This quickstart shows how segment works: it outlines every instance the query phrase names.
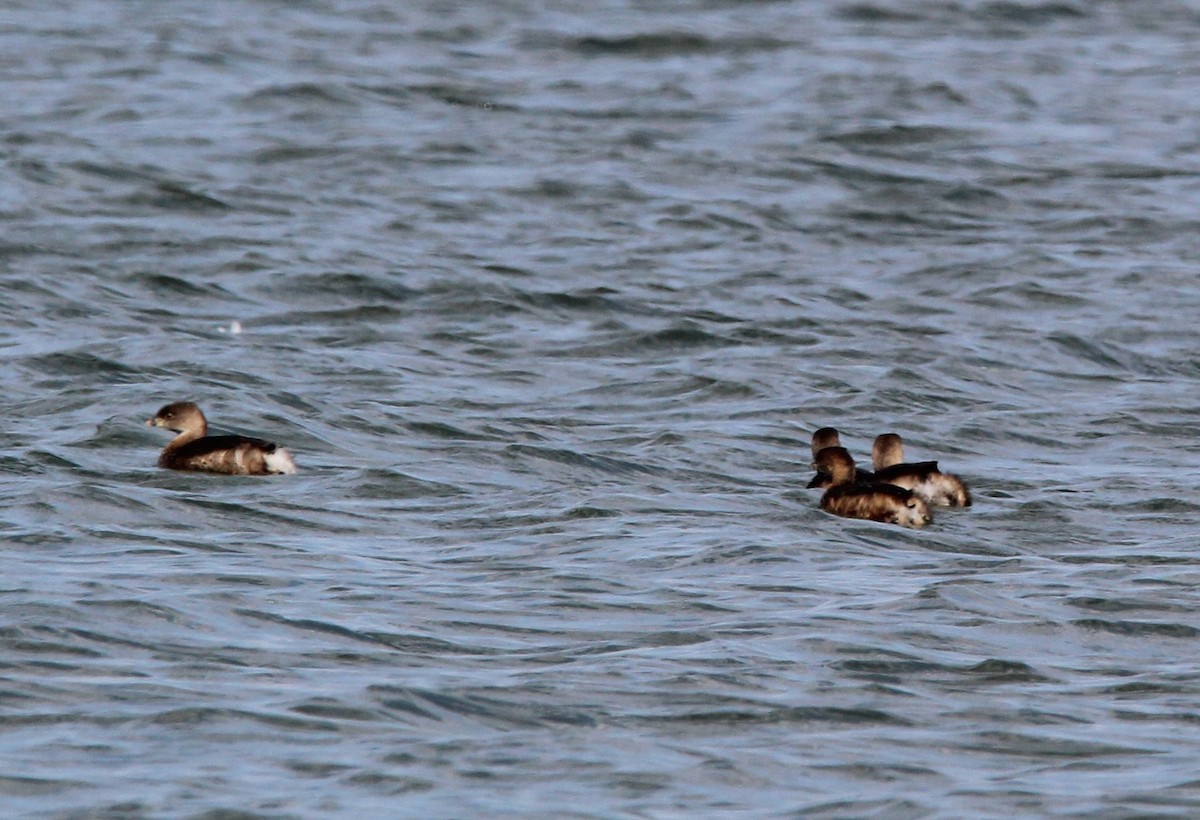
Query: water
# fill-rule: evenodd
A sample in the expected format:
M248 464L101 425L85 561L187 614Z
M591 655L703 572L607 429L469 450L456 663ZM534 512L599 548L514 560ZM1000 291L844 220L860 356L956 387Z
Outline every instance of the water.
M879 816L1193 816L1200 811L1197 500L1200 130L1200 15L1189 3L773 2L390 4L362 2L9 4L0 27L0 355L0 536L3 540L0 798L8 817ZM809 433L834 424L861 459L876 432L901 432L914 459L935 458L971 483L977 503L918 532L827 517L807 490ZM274 438L297 454L299 476L260 480L163 472L153 465L166 436L141 424L166 401L195 398L218 429Z

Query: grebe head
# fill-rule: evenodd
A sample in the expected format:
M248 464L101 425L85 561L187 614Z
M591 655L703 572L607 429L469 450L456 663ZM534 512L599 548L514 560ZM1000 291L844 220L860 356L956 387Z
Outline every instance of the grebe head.
M812 436L812 451L814 458L823 449L830 447L841 447L839 434L837 430L831 427L824 427L814 432Z
M872 462L875 470L880 470L895 464L903 463L904 459L902 438L893 432L877 436L874 442L872 450Z
M931 523L932 515L925 500L914 494L902 504L905 505L898 509L895 523L905 526L919 528Z
M191 402L176 402L162 407L155 416L146 422L147 426L161 427L178 433L191 432L200 432L201 436L206 430L206 419L197 405Z
M835 446L823 448L816 454L813 467L820 472L828 474L831 478L833 485L854 482L856 470L852 457L845 448Z

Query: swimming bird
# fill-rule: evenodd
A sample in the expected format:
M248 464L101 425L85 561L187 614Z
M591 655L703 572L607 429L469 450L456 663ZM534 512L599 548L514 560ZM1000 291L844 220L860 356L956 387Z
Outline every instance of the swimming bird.
M235 435L207 436L207 420L198 406L191 402L176 402L162 407L155 416L146 422L147 426L161 427L179 434L163 450L158 460L158 466L170 469L244 475L293 474L298 470L291 454L285 449L265 440Z
M812 438L812 453L815 461L817 454L822 450L829 447L841 447L839 432L833 427L823 427L814 432ZM818 488L825 489L833 485L831 476L817 468L817 472L807 485L808 489ZM855 481L859 483L870 483L873 479L873 474L869 471L857 469Z
M839 516L871 520L917 528L932 522L932 514L926 502L911 491L892 484L855 484L856 470L853 460L844 447L828 447L821 450L816 457L816 468L831 475L832 484L819 501L821 509Z
M937 461L905 463L901 436L893 433L880 434L874 441L872 455L876 481L891 484L909 489L934 506L970 506L972 502L970 493L964 482L956 475L940 472Z

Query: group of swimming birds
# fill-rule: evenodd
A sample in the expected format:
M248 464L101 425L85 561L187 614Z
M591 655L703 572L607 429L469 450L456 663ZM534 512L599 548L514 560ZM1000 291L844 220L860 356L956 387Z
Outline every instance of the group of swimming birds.
M872 451L873 471L858 470L848 451L841 445L839 432L828 426L814 432L812 439L813 465L817 472L807 487L825 489L819 507L835 515L919 527L932 522L931 506L967 507L972 503L968 488L958 476L940 472L936 461L904 463L902 439L892 432L876 437ZM178 434L163 450L157 462L162 468L240 475L294 474L298 469L288 450L265 440L237 435L207 436L207 420L198 406L191 402L177 402L164 406L145 424L166 429Z
M932 521L932 506L965 507L972 504L969 489L957 475L940 472L937 461L905 463L902 438L893 432L877 436L872 447L872 471L858 470L847 449L841 446L839 432L828 426L816 431L812 437L813 465L817 473L807 486L826 489L819 503L823 510L844 517L865 519L920 528Z

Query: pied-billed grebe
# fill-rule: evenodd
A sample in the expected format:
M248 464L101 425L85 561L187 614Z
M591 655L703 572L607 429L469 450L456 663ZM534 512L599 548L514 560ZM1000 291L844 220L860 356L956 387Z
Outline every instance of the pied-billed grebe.
M972 502L970 493L964 482L956 475L939 472L937 461L904 463L903 444L900 435L889 433L878 435L873 445L872 457L876 481L892 484L909 489L935 506L970 506Z
M831 476L832 484L821 497L820 508L839 516L871 520L911 527L921 527L931 522L932 514L926 502L911 491L891 484L855 484L856 471L853 460L846 449L839 447L821 449L816 458L817 468Z
M812 451L815 465L816 456L820 451L829 447L841 447L839 432L833 427L824 427L814 432L812 438ZM805 487L809 489L825 489L832 486L832 477L818 468L816 474ZM854 482L859 483L870 483L873 479L873 475L870 471L862 470L856 470Z
M293 458L286 449L264 440L235 435L207 437L207 420L197 405L191 402L176 402L162 407L155 416L145 423L149 426L161 427L179 433L163 450L158 460L159 467L172 469L242 475L292 474L298 471Z

